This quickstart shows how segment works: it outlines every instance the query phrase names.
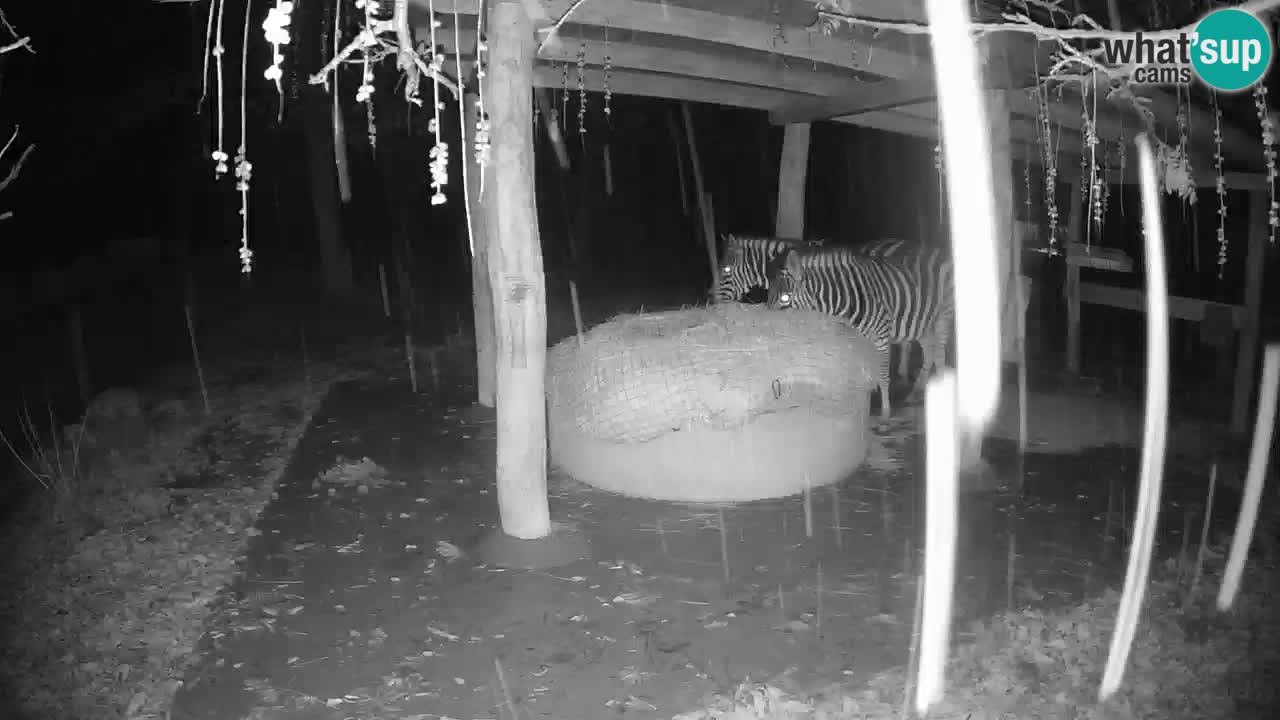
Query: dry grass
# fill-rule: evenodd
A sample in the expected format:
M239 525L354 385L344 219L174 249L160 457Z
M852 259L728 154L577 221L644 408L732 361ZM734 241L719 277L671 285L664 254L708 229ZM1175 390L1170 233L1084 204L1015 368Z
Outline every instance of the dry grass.
M312 366L309 389L295 368L276 368L273 380L233 387L213 377L214 416L184 411L194 398L152 397L164 420L152 415L147 432L138 444L112 444L119 436L95 436L95 426L109 431L119 423L94 424L92 414L67 434L87 439L77 453L49 440L24 459L35 478L49 484L51 490L35 494L5 528L6 560L0 568L0 584L10 590L0 598L0 620L15 630L0 649L0 674L21 710L33 717L74 720L163 718L217 599L235 576L255 524L306 425L332 381L344 375L334 366ZM38 438L56 438L60 433L49 427Z

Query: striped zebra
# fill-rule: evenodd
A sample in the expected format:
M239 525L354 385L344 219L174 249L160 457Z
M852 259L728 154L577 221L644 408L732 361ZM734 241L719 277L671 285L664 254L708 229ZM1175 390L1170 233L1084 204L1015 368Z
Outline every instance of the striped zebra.
M712 303L747 302L755 292L768 293L769 277L776 273L779 259L785 252L794 248L823 247L826 239L816 239L804 241L773 237L726 234L722 238L722 248L719 281L710 294ZM916 248L905 241L897 239L885 239L854 247L855 251L874 257L900 259L916 252ZM909 341L899 345L898 375L903 381L908 380L912 346Z
M776 261L790 249L824 246L825 239L799 240L765 236L726 234L721 239L721 253L718 282L709 292L711 303L745 302L753 292L762 291L767 292L769 277L776 270Z
M825 247L826 239L796 240L776 237L727 234L722 237L722 248L718 282L709 294L713 303L744 302L757 290L767 293L770 277L776 274L779 260L788 250ZM855 247L855 251L875 257L888 258L902 258L915 251L905 240L887 239Z
M768 303L770 307L814 310L842 317L868 336L882 357L878 371L882 419L888 419L890 412L890 343L919 342L924 356L924 364L916 380L912 395L917 396L922 392L929 374L944 363L954 314L953 266L943 250L931 250L907 253L898 258L878 257L846 248L789 250L770 286Z

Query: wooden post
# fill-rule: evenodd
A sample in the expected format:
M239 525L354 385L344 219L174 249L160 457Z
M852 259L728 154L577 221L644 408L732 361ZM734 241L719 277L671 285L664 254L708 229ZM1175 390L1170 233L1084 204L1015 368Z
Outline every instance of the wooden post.
M710 197L706 190L698 153L690 106L687 101L682 101L681 108L690 157L690 162L695 182L695 190L699 203L705 247L709 257L710 287L714 288L719 279L717 246L714 230L714 218L711 213L710 204Z
M1250 429L1248 424L1251 408L1251 398L1256 396L1257 347L1259 342L1262 294L1264 277L1266 248L1269 241L1269 196L1266 191L1254 190L1249 193L1249 211L1248 252L1245 266L1244 317L1239 336L1239 345L1234 382L1230 426L1231 434L1243 435Z
M804 237L806 182L810 144L810 123L793 123L785 126L783 147L779 169L775 235L779 237L800 239Z
M1017 313L1020 305L1018 281L1015 275L1017 269L1014 256L1018 249L1015 240L1015 207L1013 193L1014 171L1012 157L1009 103L1005 91L987 92L987 119L990 129L990 146L992 158L992 177L995 215L993 227L996 241L1001 337L1001 357L1004 362L1017 361Z
M467 178L468 208L471 238L470 252L477 379L477 404L490 408L496 407L496 346L493 299L489 279L488 253L490 242L487 207L492 204L494 193L494 167L481 168L476 162L470 148L464 148L461 154L462 161L468 163ZM464 99L466 110L466 120L469 139L477 126L479 110L476 105L477 95L468 93ZM484 175L484 192L482 193L482 171Z
M1066 371L1073 375L1079 375L1081 366L1080 325L1081 298L1080 291L1080 267L1067 262L1064 288L1067 310ZM1086 220L1083 211L1083 190L1081 181L1077 180L1072 183L1068 210L1067 239L1069 243L1081 242L1083 238L1083 224Z
M546 315L544 275L533 186L532 74L535 50L533 26L521 0L498 0L492 4L489 29L491 34L488 101L491 125L492 161L488 203L490 228L495 231L487 249L488 273L496 323L497 491L502 531L513 538L529 540L547 537L551 532L546 483L546 417L545 413Z

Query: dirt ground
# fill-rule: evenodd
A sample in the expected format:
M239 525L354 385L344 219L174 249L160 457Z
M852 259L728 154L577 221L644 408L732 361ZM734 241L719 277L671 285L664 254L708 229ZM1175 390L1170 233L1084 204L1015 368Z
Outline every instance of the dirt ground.
M403 377L336 384L306 433L252 539L244 577L224 597L210 622L199 660L176 697L172 718L456 718L541 717L580 720L608 717L665 718L700 706L708 693L729 691L743 681L786 678L795 687L816 687L840 677L854 681L907 661L922 530L921 447L917 436L902 438L900 471L863 470L842 484L813 492L810 537L802 497L717 508L633 500L597 491L552 473L552 518L581 527L590 541L591 559L549 572L514 572L479 565L468 553L498 518L493 478L493 415L472 405L473 390L466 381L414 396ZM966 498L963 502L956 602L957 630L1011 605L1045 608L1076 602L1120 578L1138 463L1135 449L1110 448L1069 455L1040 453L1024 459L1025 493ZM1204 468L1168 468L1159 553L1183 553L1184 523L1204 497ZM1003 480L1013 482L1020 470L1011 444L990 442L984 453ZM1221 527L1228 527L1238 501L1230 497L1215 504Z

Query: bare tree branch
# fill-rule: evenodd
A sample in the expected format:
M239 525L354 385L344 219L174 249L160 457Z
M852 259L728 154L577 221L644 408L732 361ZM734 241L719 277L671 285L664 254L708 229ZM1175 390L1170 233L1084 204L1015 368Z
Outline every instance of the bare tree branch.
M16 40L13 42L0 46L0 55L6 54L20 48L24 48L33 55L37 52L30 46L30 36L21 36L20 34L8 20L2 8L0 8L0 23Z
M18 176L24 163L36 146L32 144L25 149L11 169L9 173L0 184L0 191L6 189Z
M20 48L25 48L34 53L35 51L30 46L30 36L25 36L11 43L1 46L0 47L0 55L9 53Z

